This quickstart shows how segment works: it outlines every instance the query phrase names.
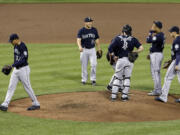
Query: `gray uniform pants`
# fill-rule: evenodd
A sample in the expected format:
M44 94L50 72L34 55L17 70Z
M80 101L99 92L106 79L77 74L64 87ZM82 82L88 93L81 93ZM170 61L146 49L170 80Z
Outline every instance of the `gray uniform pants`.
M162 95L161 93L160 98L165 102L167 102L168 98L169 89L170 89L171 82L174 78L176 75L177 75L179 83L180 83L180 71L176 71L174 70L175 68L175 60L173 60L166 73L166 75L164 79L164 84L162 90ZM180 65L179 66L180 68Z
M81 71L82 80L80 81L85 82L88 80L88 73L87 71L88 63L90 60L91 69L90 80L92 81L96 81L96 71L97 61L96 50L95 48L89 49L83 48L83 52L80 53L80 57L81 65L82 73Z
M10 81L8 88L8 89L4 102L3 101L2 106L8 107L9 104L16 89L17 84L20 80L21 81L27 93L31 99L32 100L32 104L35 105L39 106L40 105L35 95L30 83L30 70L29 66L24 66L26 67L23 67L19 69L14 68L14 69L11 76Z
M151 53L150 56L150 60L151 70L152 78L154 82L154 91L161 94L161 76L160 74L161 66L163 58L163 54L158 52L156 53Z
M123 58L118 59L116 66L115 72L115 76L116 78L113 83L112 94L112 98L117 98L117 94L120 86L120 81L124 80L123 81L124 90L123 88L122 92L122 97L127 97L129 92L130 86L130 79L132 72L132 71L134 64L129 61L127 57L123 57Z

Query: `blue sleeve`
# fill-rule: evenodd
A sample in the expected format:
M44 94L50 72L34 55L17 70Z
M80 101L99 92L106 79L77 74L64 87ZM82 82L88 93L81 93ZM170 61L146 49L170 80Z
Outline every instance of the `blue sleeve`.
M135 43L134 44L136 48L139 48L141 45L142 44L138 41L139 40L135 38Z
M152 35L154 32L153 31L149 31L149 35L146 40L147 43L152 43Z
M108 51L110 52L108 53L113 53L118 44L118 42L117 38L114 38L109 46Z
M178 65L180 61L180 44L179 43L175 43L174 50L175 48L176 56L176 65Z
M17 60L12 66L12 67L16 67L20 66L24 63L26 62L28 55L27 49L25 45L22 45L21 48L21 55L18 62Z
M97 29L96 30L95 39L99 39L99 35Z
M81 28L78 32L77 37L78 38L82 38L82 30Z

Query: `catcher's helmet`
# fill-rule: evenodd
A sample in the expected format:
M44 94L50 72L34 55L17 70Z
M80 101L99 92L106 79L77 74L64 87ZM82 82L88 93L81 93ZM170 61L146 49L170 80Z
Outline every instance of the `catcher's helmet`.
M129 25L127 24L123 26L122 32L126 33L127 35L131 36L132 32L132 27Z

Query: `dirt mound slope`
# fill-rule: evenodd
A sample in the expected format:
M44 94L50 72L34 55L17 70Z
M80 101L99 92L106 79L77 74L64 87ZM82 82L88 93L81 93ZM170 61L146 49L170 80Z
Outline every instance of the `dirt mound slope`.
M174 96L169 96L169 100L168 103L163 103L154 101L154 97L147 96L146 92L132 90L131 92L130 100L127 102L123 102L119 99L115 102L109 101L110 93L106 91L94 92L79 92L67 93L48 95L39 96L38 98L41 104L41 109L36 111L26 111L26 109L31 103L30 99L26 98L18 100L13 101L9 107L9 111L22 115L26 116L62 120L84 121L97 122L129 122L152 121L160 121L175 120L180 119L180 104L174 102Z

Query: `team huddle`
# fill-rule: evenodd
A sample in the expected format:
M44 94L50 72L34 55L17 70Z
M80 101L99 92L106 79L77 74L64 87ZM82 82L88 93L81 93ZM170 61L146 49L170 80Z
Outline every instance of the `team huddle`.
M127 101L130 99L129 95L130 91L131 75L133 70L134 64L138 57L139 53L143 51L144 49L142 45L136 37L132 36L132 27L128 24L123 26L120 34L113 38L108 48L108 51L106 55L107 59L114 70L114 73L106 89L112 93L110 97L111 101L117 101L119 92L121 93L121 101ZM156 96L155 101L168 102L168 95L171 83L176 74L180 83L180 42L179 27L174 26L169 30L171 37L175 39L172 44L171 53L171 59L164 64L163 68L168 68L164 81L163 87L161 87L161 77L160 73L163 56L163 51L165 43L165 34L161 31L163 27L162 23L159 21L154 21L151 29L147 38L147 43L150 43L151 45L148 56L147 57L150 61L151 72L154 83L154 90L147 94L150 96ZM25 89L29 96L32 100L32 106L26 109L29 111L40 109L40 104L37 99L31 86L30 79L30 68L28 64L28 50L24 42L20 41L18 34L10 34L9 42L14 46L14 63L11 65L7 65L3 67L2 72L7 75L11 73L11 69L13 69L11 76L7 93L4 102L0 106L0 110L4 111L8 111L8 106L11 100L16 88L17 83L21 81ZM80 52L81 72L81 84L86 85L88 78L88 73L87 69L88 65L88 61L90 61L91 70L90 77L91 84L94 86L96 85L96 74L97 58L101 58L103 53L100 46L98 30L93 26L93 19L89 17L84 19L85 26L78 31L77 38L77 44ZM177 99L174 101L180 103L180 99ZM95 50L97 45L97 51Z

